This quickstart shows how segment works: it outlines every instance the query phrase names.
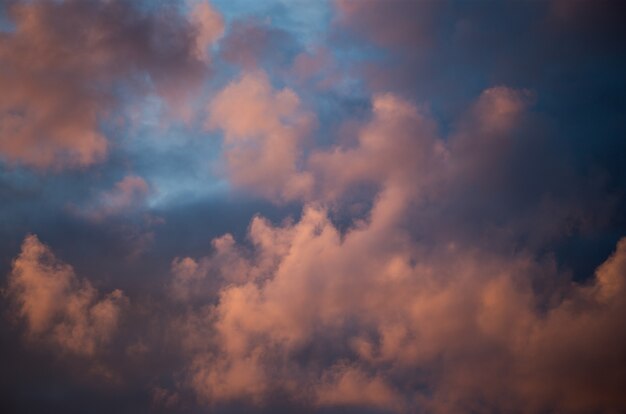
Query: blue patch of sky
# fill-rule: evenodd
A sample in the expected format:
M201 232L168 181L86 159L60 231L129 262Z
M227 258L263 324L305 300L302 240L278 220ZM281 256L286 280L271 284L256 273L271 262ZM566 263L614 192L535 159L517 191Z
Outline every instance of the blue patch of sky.
M16 27L14 23L12 21L0 7L0 34L5 33L11 33L15 31Z
M312 1L308 0L270 0L266 1L250 0L213 0L212 4L224 17L227 24L239 19L253 17L267 22L273 27L284 30L292 34L303 44L317 43L319 39L325 36L331 21L332 10L331 6L327 0Z
M139 106L136 119L132 120L132 124L124 134L123 138L118 140L119 148L117 153L110 156L125 157L132 167L132 173L143 177L155 191L148 199L149 208L165 208L173 204L184 204L201 199L216 197L228 190L228 183L219 175L218 168L221 151L221 141L217 135L203 131L198 125L187 125L182 122L161 122L164 113L163 101L153 96Z
M99 189L107 190L126 175L138 175L145 179L154 191L148 199L149 208L165 209L174 204L185 204L203 199L218 197L230 188L217 170L221 152L221 138L214 131L206 132L203 127L206 105L212 95L232 78L232 74L226 76L217 70L185 103L194 115L188 123L176 118L166 102L156 94L139 97L122 83L114 87L112 92L116 99L123 103L120 108L102 120L100 128L111 144L107 162L95 167L108 177L98 185ZM153 87L151 78L146 74L142 74L137 80L148 88Z

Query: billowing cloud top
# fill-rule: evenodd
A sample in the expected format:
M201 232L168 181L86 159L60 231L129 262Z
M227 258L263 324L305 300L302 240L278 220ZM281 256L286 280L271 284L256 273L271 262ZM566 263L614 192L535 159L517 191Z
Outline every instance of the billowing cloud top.
M618 1L482 3L367 0L242 2L238 1L12 0L0 4L0 346L1 412L168 412L577 413L626 412L626 246L624 144L626 37Z

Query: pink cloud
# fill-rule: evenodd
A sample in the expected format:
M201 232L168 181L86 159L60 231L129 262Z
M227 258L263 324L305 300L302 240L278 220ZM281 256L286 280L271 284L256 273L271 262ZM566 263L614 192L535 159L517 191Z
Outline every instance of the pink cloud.
M36 1L15 4L8 6L9 16L15 24L15 30L0 34L0 59L3 63L0 80L0 155L6 162L42 169L82 168L101 161L106 157L110 144L100 127L123 103L115 93L116 88L124 86L133 95L142 95L154 89L173 108L179 108L207 72L206 62L198 60L199 47L205 48L218 36L220 20L208 5L199 5L191 23L173 12L160 10L153 15L143 15L125 1L63 2ZM144 81L150 79L150 86Z
M111 339L117 329L120 316L128 300L120 290L116 290L101 298L98 292L87 279L78 279L72 267L57 259L49 247L41 243L35 235L30 235L25 238L20 255L14 260L8 283L7 294L15 306L17 316L25 321L27 337L31 340L51 344L67 352L80 355L90 356L101 350Z
M598 269L595 280L589 285L562 286L559 299L545 313L537 308L538 299L529 284L534 278L555 277L551 263L538 263L525 254L502 258L479 249L462 252L452 247L427 251L408 241L400 227L377 214L388 201L383 195L368 222L341 235L321 210L308 209L298 223L281 228L289 234L286 250L278 256L270 276L262 281L242 281L222 286L217 305L202 311L187 334L208 345L188 349L190 386L204 399L214 402L245 398L263 405L273 389L283 389L297 402L311 398L308 390L314 390L317 403L322 406L370 406L402 411L415 409L415 404L432 411L463 410L464 402L484 398L503 410L512 409L521 402L535 410L555 406L570 410L593 409L626 404L621 396L619 363L625 339L620 328L624 306L626 241L621 241L614 256ZM419 388L404 389L403 382L418 371L425 375L425 392ZM305 349L317 350L304 361L295 357ZM246 272L253 272L258 259L252 259ZM591 366L602 367L592 376ZM317 359L329 361L318 366Z
M201 1L194 6L191 12L191 21L196 27L197 33L196 37L195 52L197 58L206 62L210 61L210 54L208 50L222 35L224 31L224 22L222 17L211 5L208 1Z
M245 73L240 79L232 82L217 94L208 106L209 116L206 126L210 129L221 129L224 134L224 156L228 175L234 184L256 193L277 201L296 199L305 195L310 191L311 178L308 173L299 171L304 141L314 122L314 116L303 108L297 95L291 89L274 90L264 72Z
M498 252L482 243L453 238L427 246L415 239L407 223L419 208L433 202L443 206L455 200L458 182L470 184L506 159L522 119L528 115L530 93L501 87L486 90L459 120L458 128L447 141L440 138L426 111L394 95L378 95L373 101L371 118L363 123L354 143L314 152L300 170L293 167L293 155L283 158L295 174L309 173L315 189L304 196L305 206L300 220L276 226L257 216L251 223L248 236L250 244L237 244L230 234L213 240L214 253L201 259L177 259L173 264L173 285L180 284L189 292L204 287L208 300L189 309L180 335L187 360L187 383L202 400L216 403L240 399L264 405L278 389L298 403L314 401L318 407L337 406L371 407L399 412L453 412L477 410L480 401L487 401L495 411L512 411L522 404L532 412L552 409L572 411L626 407L621 388L626 379L621 368L626 340L622 317L626 308L626 240L619 242L615 254L599 267L589 284L569 283L550 258L540 260L527 251ZM266 102L271 89L258 79L219 97L213 115L226 132L226 144L256 136L249 144L263 155L264 135L280 129L281 99L275 96L272 115ZM341 200L353 187L366 181L377 186L369 213L342 231L333 223L328 207ZM234 103L249 95L262 102L231 117ZM281 175L267 179L285 184L290 181ZM549 286L541 285L544 280L566 281Z
M351 367L344 364L339 364L329 370L323 377L320 383L316 387L316 402L321 406L339 407L344 406L365 406L394 411L402 409L402 397L389 387L384 380L377 376L372 378L357 368Z
M374 96L371 119L358 132L358 142L353 146L338 146L328 151L313 152L308 161L309 168L314 171L321 198L332 199L344 194L353 186L360 183L372 183L382 186L397 186L408 192L414 192L430 180L431 173L439 168L446 151L444 144L438 138L435 124L426 113L407 101L391 94Z

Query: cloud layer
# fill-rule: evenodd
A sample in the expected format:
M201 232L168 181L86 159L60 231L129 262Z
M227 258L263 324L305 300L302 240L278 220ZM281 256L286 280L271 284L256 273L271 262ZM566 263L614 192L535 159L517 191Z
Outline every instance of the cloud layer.
M343 413L609 413L626 411L626 184L624 122L626 99L623 6L619 1L472 3L453 1L249 1L0 0L0 367L0 412Z

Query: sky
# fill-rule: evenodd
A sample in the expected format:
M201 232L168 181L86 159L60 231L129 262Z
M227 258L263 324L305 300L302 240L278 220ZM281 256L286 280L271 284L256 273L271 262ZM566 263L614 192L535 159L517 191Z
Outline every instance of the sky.
M0 0L0 411L4 413L616 413L626 411L626 51L625 4L617 0L461 1L443 0Z

